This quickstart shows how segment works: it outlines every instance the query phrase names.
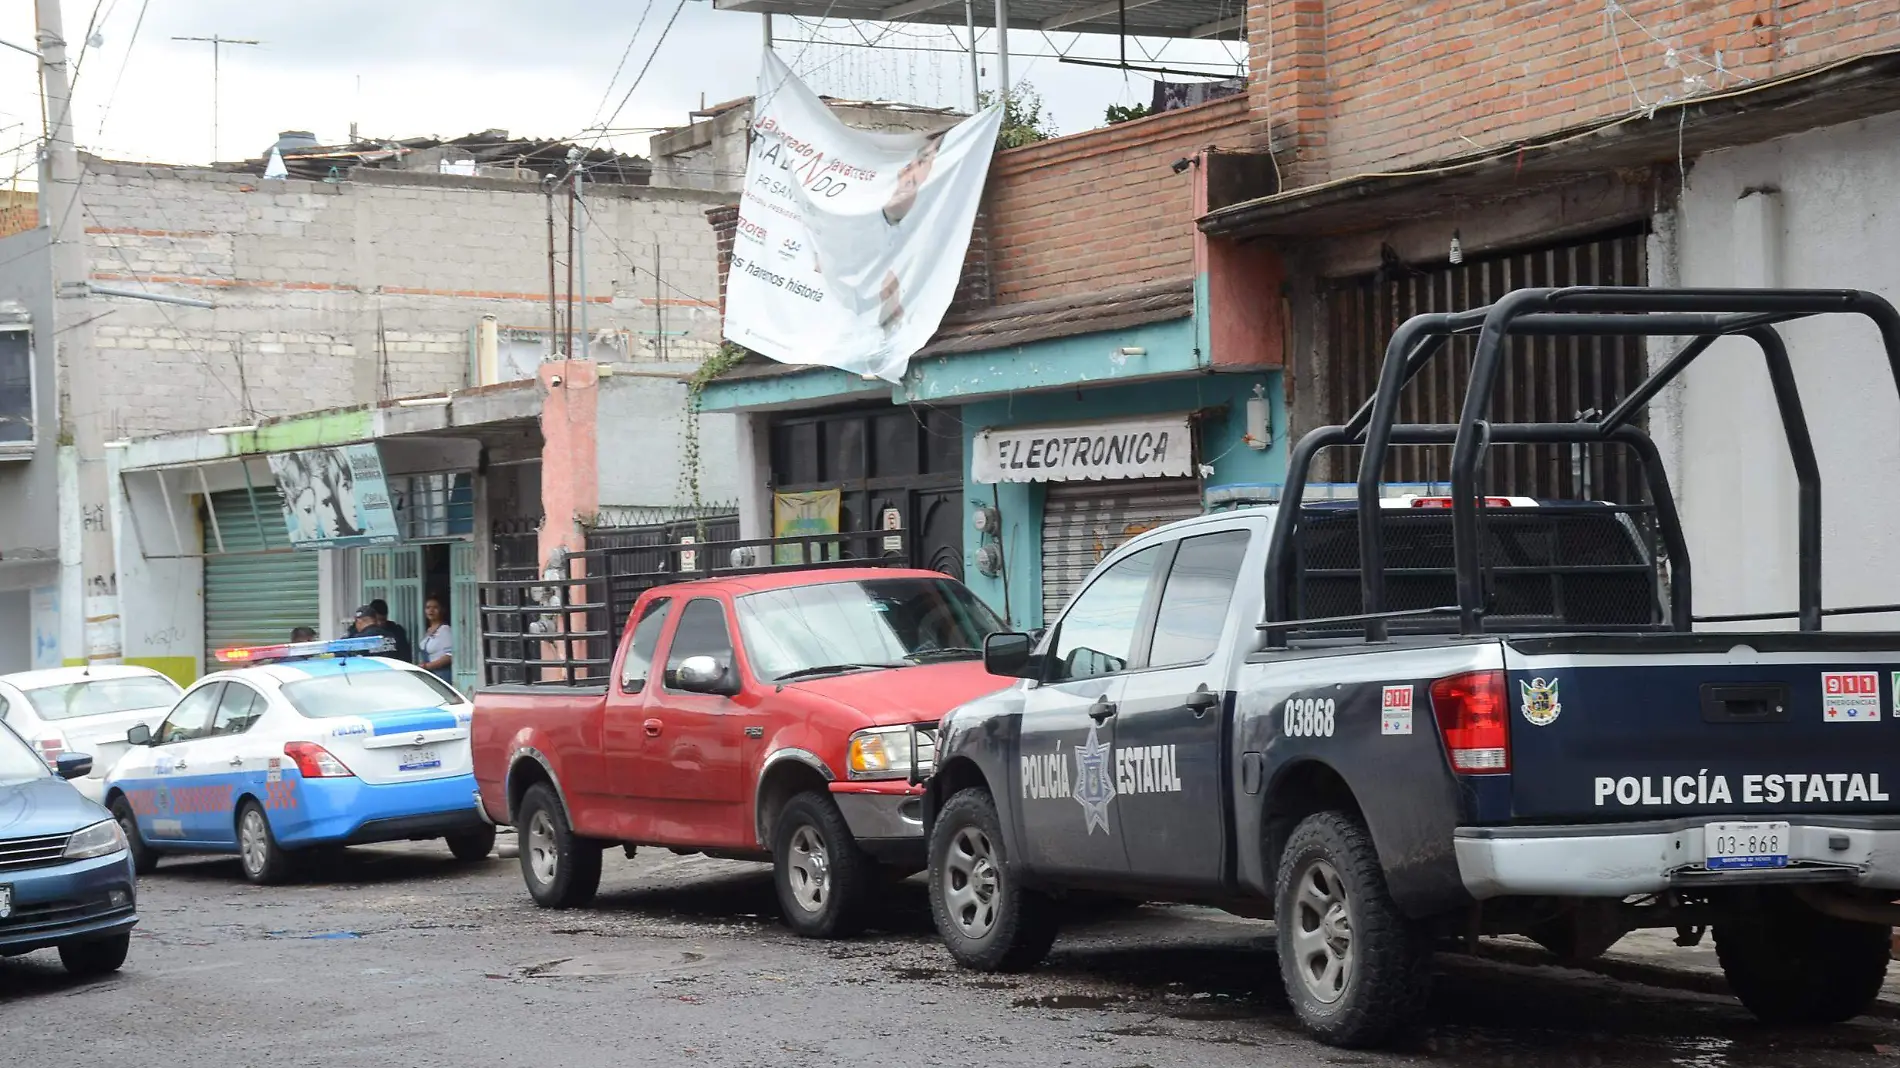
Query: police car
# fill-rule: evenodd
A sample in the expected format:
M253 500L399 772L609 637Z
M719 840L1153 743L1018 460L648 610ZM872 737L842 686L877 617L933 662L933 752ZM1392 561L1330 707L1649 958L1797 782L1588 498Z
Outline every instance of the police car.
M238 854L247 878L257 884L280 882L291 874L294 854L308 848L443 837L458 860L475 861L490 854L496 833L477 803L470 756L470 704L449 686L415 666L371 655L387 650L387 638L376 637L223 650L216 659L235 668L207 676L186 691L154 732L140 725L127 732L128 752L106 777L105 801L128 835L139 873L150 872L162 855L173 853Z

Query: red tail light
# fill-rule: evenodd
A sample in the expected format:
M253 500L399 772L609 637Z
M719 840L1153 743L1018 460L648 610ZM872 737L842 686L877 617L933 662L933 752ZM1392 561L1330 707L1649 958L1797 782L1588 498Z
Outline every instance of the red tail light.
M293 741L285 744L283 753L295 761L301 775L306 778L351 777L354 773L323 747L314 743Z
M43 759L50 768L56 768L58 759L67 749L66 740L61 733L51 732L39 739L37 745Z
M1413 498L1411 502L1411 507L1418 508L1452 508L1453 498L1448 496L1422 496ZM1509 507L1511 503L1510 499L1506 497L1487 496L1481 499L1481 506L1486 507Z
M1483 671L1457 675L1437 680L1430 687L1432 704L1454 771L1463 774L1489 774L1508 773L1510 769L1509 734L1508 730L1509 708L1505 676L1502 671Z

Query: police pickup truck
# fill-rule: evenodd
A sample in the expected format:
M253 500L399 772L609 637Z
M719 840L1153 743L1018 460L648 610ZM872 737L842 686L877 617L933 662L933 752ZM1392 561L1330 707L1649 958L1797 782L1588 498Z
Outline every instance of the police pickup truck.
M1345 425L1315 429L1292 452L1283 502L1302 502L1315 454L1330 446L1361 446L1357 499L1222 512L1148 531L1109 553L1045 636L990 635L984 663L1017 684L953 710L942 722L925 805L934 921L956 959L982 971L1030 968L1051 947L1067 891L1211 904L1277 920L1277 961L1297 1016L1314 1035L1342 1047L1380 1044L1421 1019L1434 948L1489 935L1525 934L1566 957L1591 957L1636 928L1670 928L1689 946L1710 930L1732 990L1762 1020L1795 1023L1844 1021L1868 1008L1883 982L1900 878L1900 633L1823 629L1826 618L1900 611L1897 605L1822 606L1819 470L1777 324L1830 311L1873 319L1900 388L1900 315L1865 292L1523 289L1475 311L1414 317L1393 335L1377 394ZM1796 610L1711 618L1691 612L1691 561L1658 452L1634 416L1694 359L1723 337L1746 339L1764 355L1798 478L1797 515L1753 518L1796 528ZM1683 337L1682 348L1611 410L1567 423L1490 423L1486 413L1512 338L1591 335ZM1645 484L1641 506L1480 496L1486 450L1518 443L1629 450ZM1460 423L1396 424L1400 391L1456 337L1477 334ZM1383 500L1381 478L1392 445L1452 446L1450 497Z

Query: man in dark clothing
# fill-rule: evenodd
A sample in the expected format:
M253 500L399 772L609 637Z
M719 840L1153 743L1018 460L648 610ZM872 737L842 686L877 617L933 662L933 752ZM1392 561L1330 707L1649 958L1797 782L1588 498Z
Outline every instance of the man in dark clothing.
M372 605L364 605L356 610L353 619L353 636L360 638L386 638L393 646L394 638L380 622ZM393 656L393 650L386 650L375 655Z
M406 629L389 618L388 606L385 600L379 598L372 601L369 607L375 615L375 619L380 628L379 632L390 637L395 642L395 649L389 656L409 664L414 661L412 645Z

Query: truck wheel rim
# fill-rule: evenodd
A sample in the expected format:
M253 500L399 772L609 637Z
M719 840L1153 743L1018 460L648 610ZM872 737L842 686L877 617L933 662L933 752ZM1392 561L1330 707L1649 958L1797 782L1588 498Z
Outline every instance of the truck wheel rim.
M265 866L266 844L266 833L261 814L253 809L244 814L241 827L242 839L241 845L243 861L247 871L254 873L262 871Z
M531 819L528 836L528 853L531 869L537 881L543 884L551 883L555 879L559 858L553 826L545 810L537 810Z
M818 912L824 907L829 895L829 874L828 855L821 836L809 825L801 825L792 834L788 854L788 876L794 898L802 908L809 912Z
M1294 963L1310 997L1330 1005L1342 999L1353 977L1354 960L1351 912L1343 884L1334 866L1324 860L1312 860L1302 871L1294 886L1295 896L1290 922Z
M974 826L961 828L952 839L943 867L942 884L945 902L951 919L966 937L977 940L986 937L994 925L1000 882L993 846L988 835Z

